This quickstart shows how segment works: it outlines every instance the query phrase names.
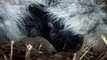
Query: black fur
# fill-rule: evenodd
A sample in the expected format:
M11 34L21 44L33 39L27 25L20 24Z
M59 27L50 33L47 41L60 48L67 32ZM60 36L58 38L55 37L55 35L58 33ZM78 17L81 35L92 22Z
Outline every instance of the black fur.
M47 16L46 16L47 12L44 11L44 6L43 5L36 5L36 4L29 5L28 9L29 9L29 12L31 14L31 16L28 16L26 17L27 20L24 21L25 22L25 26L27 31L27 35L31 37L34 37L38 35L45 37L46 39L50 30L47 24L47 21L48 19L47 19ZM32 17L31 17L32 16Z
M64 26L62 24L62 26L58 24L58 22L57 22L54 24L50 25L51 30L49 34L51 40L50 41L55 47L57 50L58 51L67 51L75 49L77 46L77 44L83 40L83 36L81 35L75 35L70 31L63 31ZM52 27L52 25L53 25L53 26Z
M57 50L57 51L61 51L65 50L66 51L72 49L74 49L77 45L77 43L83 38L78 35L72 35L72 33L68 31L61 31L64 27L64 26L59 24L59 22L53 23L54 27L54 29L53 29L47 24L51 21L49 21L50 17L48 14L49 13L45 11L45 7L42 5L37 5L33 4L29 6L29 11L32 17L28 16L25 18L28 19L24 21L25 23L25 25L27 33L28 36L32 37L39 36L37 35L45 37L47 40L48 38L48 41L52 43ZM64 49L64 47L65 43L66 45Z

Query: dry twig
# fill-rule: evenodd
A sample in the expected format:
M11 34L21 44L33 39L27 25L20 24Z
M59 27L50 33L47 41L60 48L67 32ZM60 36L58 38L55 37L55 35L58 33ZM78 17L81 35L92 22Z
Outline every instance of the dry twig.
M29 44L25 46L27 47L26 51L25 60L30 60L30 54L32 47L32 46L33 45Z
M107 46L107 40L105 36L103 35L101 35L102 40L104 41Z
M87 53L93 46L94 44L90 46L89 46L87 50L85 52L80 58L79 60L83 60L82 59Z
M10 55L10 59L8 60L12 60L13 54L13 49L14 41L11 41L11 48Z
M72 60L76 60L76 55L78 54L74 53L74 56Z

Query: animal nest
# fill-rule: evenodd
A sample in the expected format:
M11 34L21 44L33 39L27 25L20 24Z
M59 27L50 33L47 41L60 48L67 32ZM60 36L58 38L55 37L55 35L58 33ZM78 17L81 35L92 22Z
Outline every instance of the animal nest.
M22 43L18 42L16 43L15 41L15 44L12 40L11 43L7 44L4 44L0 45L0 60L79 60L77 59L81 60L107 60L107 52L105 51L102 53L95 53L90 49L83 52L82 52L80 56L82 57L78 58L77 58L78 54L79 53L77 53L79 48L80 48L78 44L78 46L74 51L64 52L65 51L60 52L56 52L52 49L51 51L47 51L44 47L43 49L42 46L39 42L39 44L35 43L34 45L34 42L35 40L36 42L35 38L34 38L30 39L33 40L34 39L34 41L33 41L28 43L30 44L28 44L24 42ZM27 41L29 40L25 40L23 41ZM38 45L35 47L33 46Z

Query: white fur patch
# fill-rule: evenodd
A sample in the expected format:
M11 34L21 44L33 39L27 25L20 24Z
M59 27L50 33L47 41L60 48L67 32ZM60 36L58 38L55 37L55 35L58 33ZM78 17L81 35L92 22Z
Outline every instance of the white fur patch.
M6 4L8 3L4 4L1 3L0 10L0 16L4 19L0 20L1 21L0 24L0 30L4 31L3 32L0 36L3 35L10 39L11 40L18 40L24 37L26 35L22 33L24 33L24 28L25 28L23 23L23 19L21 18L23 18L27 15L29 15L27 11L26 10L26 6L24 5L16 5Z
M20 39L25 36L23 34L22 32L24 32L23 29L24 31L23 23L22 19L23 21L22 17L23 18L26 11L25 8L25 6L19 6L13 5L15 6L8 5L7 7L6 5L7 11L7 16L4 17L5 21L4 20L4 24L6 35L9 39L19 40ZM19 29L19 27L20 27L20 28ZM21 30L22 30L22 31L21 32Z
M41 4L42 4L47 6L49 2L49 0L0 0L0 16L3 17L3 20L0 20L0 26L1 30L0 28L1 31L2 29L3 33L0 33L5 36L11 40L19 40L27 35L24 34L25 32L24 28L25 29L23 22L23 18L27 17L25 16L30 16L29 11L27 11L29 5L32 4L38 4L36 5Z
M69 6L67 2L63 2L66 0L62 0L59 5L55 6L56 7L51 7L47 9L50 13L50 15L52 15L50 20L51 22L53 18L58 18L54 21L59 21L59 18L64 18L60 21L64 22L59 24L64 24L65 26L64 30L69 30L73 32L75 33L73 34L85 34L94 27L97 23L101 23L104 17L105 18L106 18L106 14L101 10L99 5L95 4L97 3L96 1L98 0L75 0L69 1Z

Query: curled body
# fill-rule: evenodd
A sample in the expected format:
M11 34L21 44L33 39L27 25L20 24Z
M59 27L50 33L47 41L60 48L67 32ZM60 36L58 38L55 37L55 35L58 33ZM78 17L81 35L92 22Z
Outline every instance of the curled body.
M99 44L100 41L98 39L101 35L106 34L107 34L107 22L106 24L107 18L106 20L107 16L106 13L102 10L100 5L97 4L101 1L99 0L62 0L50 0L52 1L46 0L20 0L22 1L17 0L11 1L13 0L0 0L0 2L4 2L2 3L0 3L0 29L1 35L0 33L1 40L0 38L0 43L4 43L9 40L13 40L17 41L25 37L29 36L33 37L38 36L42 36L48 39L57 49L60 44L62 48L62 46L66 43L62 43L66 41L68 45L68 49L70 45L71 48L75 48L78 42L79 41L84 39L85 43L88 43L83 45L84 47L84 48L93 43L95 43L95 45L99 45L100 46L105 48L103 41L102 42L100 45ZM52 23L55 27L54 29L51 29L49 25L48 27L48 23ZM61 41L57 40L61 38L62 39L61 43L59 42ZM58 42L58 45L55 43ZM85 39L86 38L88 39Z

